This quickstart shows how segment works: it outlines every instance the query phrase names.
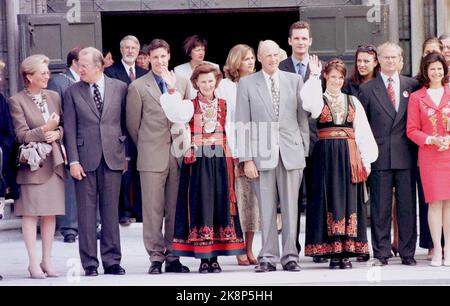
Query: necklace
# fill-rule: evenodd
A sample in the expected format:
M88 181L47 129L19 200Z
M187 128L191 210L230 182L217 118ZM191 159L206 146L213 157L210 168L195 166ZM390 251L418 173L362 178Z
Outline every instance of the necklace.
M203 128L205 133L213 133L215 130L218 124L218 119L217 121L218 113L218 100L217 98L209 102L208 101L204 102L199 99L199 105L201 110L202 118L202 122Z
M339 97L341 96L341 93L335 94L332 93L327 90L325 91L326 95L329 96L329 107L335 119L335 123L338 124L342 123L344 120L345 115L346 111L345 106L346 108L346 104L339 101Z
M25 89L26 94L27 94L36 105L43 114L46 113L46 107L47 103L46 94L42 91L38 94L39 96L40 94L41 98L40 100L37 99L35 95L34 95L27 89Z

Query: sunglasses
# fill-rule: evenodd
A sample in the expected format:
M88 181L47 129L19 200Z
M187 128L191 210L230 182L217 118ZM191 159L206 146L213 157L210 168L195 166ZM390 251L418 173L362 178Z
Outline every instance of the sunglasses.
M371 45L361 45L357 47L357 51L364 52L372 52L377 53L377 52L375 47Z

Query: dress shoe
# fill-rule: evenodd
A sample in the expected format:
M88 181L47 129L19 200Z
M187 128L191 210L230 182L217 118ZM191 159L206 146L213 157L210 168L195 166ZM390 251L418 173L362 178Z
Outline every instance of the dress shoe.
M417 264L416 260L412 257L402 257L402 260L401 261L403 265L414 266Z
M388 265L388 259L386 258L375 258L375 260L373 264L373 266L383 266Z
M370 255L368 254L364 254L357 257L357 262L366 262L370 260Z
M0 274L0 282L3 278Z
M48 277L52 278L56 278L60 276L53 270L50 270L45 267L41 262L40 265L40 266L42 270L47 276Z
M126 272L119 264L115 264L109 267L105 268L104 269L104 274L117 275L125 275Z
M150 274L161 274L162 272L162 262L157 261L153 261L151 265L148 272Z
M298 263L294 261L290 261L285 265L283 266L283 270L293 272L297 272L301 271L301 269Z
M181 263L178 259L170 263L166 262L165 267L165 272L184 273L189 273L190 271L188 267L181 264Z
M42 271L32 271L30 267L28 267L29 275L30 273L30 278L35 279L44 279L48 276L40 269Z
M259 273L260 272L269 272L276 271L276 266L268 262L263 262L261 263L255 267L255 272Z
M340 269L352 269L352 264L348 258L344 258L340 260Z
M330 260L329 269L340 269L341 263L339 259L340 258L333 258Z
M76 236L73 234L68 234L64 236L64 242L67 243L74 243L76 240Z
M131 223L131 221L129 217L121 217L119 221L119 224L123 226L129 226Z
M199 269L199 273L208 273L210 268L209 262L202 262L200 265Z
M91 266L86 268L85 269L85 276L98 276L98 272L97 267L93 266Z
M209 273L220 273L222 270L218 262L210 262L209 267Z
M318 256L314 256L313 258L313 262L316 263L320 264L323 263L327 263L328 261L328 259L323 257Z

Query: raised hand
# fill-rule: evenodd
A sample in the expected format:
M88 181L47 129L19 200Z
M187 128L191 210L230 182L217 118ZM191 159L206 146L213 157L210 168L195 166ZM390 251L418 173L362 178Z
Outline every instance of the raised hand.
M170 89L174 89L176 85L176 77L174 72L173 71L169 71L167 67L166 66L162 66L161 69L161 76L167 85L167 88Z
M312 55L311 57L310 55L309 66L312 75L320 75L322 70L322 65L317 55Z

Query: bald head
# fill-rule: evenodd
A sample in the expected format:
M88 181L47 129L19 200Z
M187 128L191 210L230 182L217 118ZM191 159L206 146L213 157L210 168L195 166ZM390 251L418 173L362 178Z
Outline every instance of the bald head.
M271 40L264 40L266 41L261 41L258 47L258 61L261 63L263 71L270 75L272 75L277 71L279 63L279 54L280 50L279 45L275 42Z

